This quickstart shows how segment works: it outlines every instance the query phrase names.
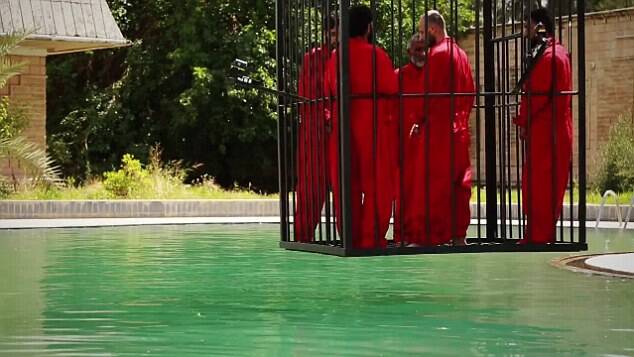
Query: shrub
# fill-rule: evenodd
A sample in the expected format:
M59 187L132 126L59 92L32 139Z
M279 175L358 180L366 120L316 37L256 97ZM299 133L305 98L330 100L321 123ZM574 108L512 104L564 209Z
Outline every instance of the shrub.
M11 184L5 180L1 175L0 178L0 199L6 199L13 191Z
M617 121L610 130L609 139L603 148L600 155L598 169L595 180L596 188L601 192L608 190L612 190L616 192L624 192L634 190L634 119L631 112L620 116Z
M150 185L147 188L145 195L150 195L156 198L167 198L184 188L183 183L185 178L190 170L183 168L183 163L179 160L175 160L164 163L162 160L162 150L159 144L151 147L148 156L149 162L147 167Z
M143 168L140 161L134 158L134 156L130 154L125 154L122 159L121 169L117 171L111 171L104 173L104 179L103 184L105 189L113 196L117 198L131 198L136 196L139 192L148 182L148 171Z

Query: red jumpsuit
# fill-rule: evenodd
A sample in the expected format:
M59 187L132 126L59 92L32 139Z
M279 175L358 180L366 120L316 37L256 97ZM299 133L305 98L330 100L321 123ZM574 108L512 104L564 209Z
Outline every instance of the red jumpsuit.
M376 102L372 99L373 79L373 45L360 38L351 38L349 44L349 79L351 95L350 103L351 175L351 198L353 247L358 248L378 248L386 245L385 235L388 229L393 197L394 159L389 155L394 152L393 147L395 143L394 133L395 119L392 114L395 100L391 98L379 98ZM376 63L376 88L377 94L395 95L398 90L398 86L390 58L384 50L374 46ZM338 222L341 222L339 182L339 137L338 108L335 102L332 108L332 131L330 141L330 158L335 206ZM330 94L337 95L337 54L335 50L328 67L327 76L327 86ZM374 109L375 105L378 125L374 127ZM352 98L357 95L369 96L365 98ZM376 147L374 147L374 133L376 133ZM375 239L375 232L378 232L378 243Z
M296 241L304 242L313 241L316 227L320 220L321 212L327 193L327 171L325 158L327 153L325 124L324 117L325 102L319 101L315 103L301 104L299 109L300 117L297 134L296 171L297 178L296 189L296 197L294 217L295 237ZM330 54L326 49L315 48L304 55L298 86L298 95L310 99L324 98L324 76L326 67Z
M455 160L456 179L454 183L454 193L456 212L456 223L457 227L455 233L455 238L465 238L470 222L471 215L470 210L470 205L472 176L472 170L470 160L470 137L469 120L475 98L474 94L467 96L460 96L456 98L456 115L454 123L454 135L456 155ZM468 58L464 52L460 50L460 59L456 64L456 73L460 73L460 77L456 77L457 92L466 93L475 93L475 87L472 75L472 70Z
M522 96L519 114L515 123L522 128L525 137L526 153L522 175L522 184L523 210L527 217L528 222L523 242L539 244L554 242L556 235L555 226L561 211L561 207L569 176L569 168L572 152L572 119L570 95L548 95L552 89L556 92L572 91L572 71L568 52L565 48L551 39L530 75L523 89L527 94Z
M459 95L452 97L448 96L428 96L424 101L420 122L421 130L418 137L411 140L419 140L418 145L423 149L420 169L411 171L415 173L414 180L420 183L408 187L412 197L416 197L414 212L410 213L412 225L412 236L404 238L416 243L427 245L447 244L453 238L465 238L470 219L471 172L469 154L470 133L469 128L469 118L474 99L474 95ZM426 63L422 70L424 93L474 93L474 85L471 68L465 52L451 38L446 37L429 50ZM428 148L428 152L423 151Z
M399 174L402 175L403 190L401 191L401 181L398 175L395 187L397 200L397 209L395 213L395 241L399 242L402 236L406 237L405 242L410 243L419 243L423 233L420 229L424 220L424 209L421 205L424 201L423 190L413 188L420 186L423 179L423 144L421 136L417 134L410 135L413 125L422 122L424 100L423 97L405 97L398 105L398 109L395 113L396 119L402 123L404 133L403 140L403 161ZM397 78L401 85L402 94L423 94L424 86L424 70L410 63L395 71ZM403 234L401 234L399 224L401 216L401 209L403 220ZM400 145L396 145L397 161L399 161Z

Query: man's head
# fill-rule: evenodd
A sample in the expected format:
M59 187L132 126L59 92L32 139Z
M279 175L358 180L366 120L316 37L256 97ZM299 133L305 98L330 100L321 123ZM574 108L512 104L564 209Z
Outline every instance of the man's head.
M420 33L415 33L410 39L408 43L407 50L411 63L417 67L422 68L425 62L426 56L425 49L426 51L424 40Z
M328 37L327 42L330 46L330 48L336 48L338 44L338 23L337 18L333 15L329 15L327 19L327 23L326 25L327 31L327 35Z
M436 10L429 10L426 15L421 15L419 23L419 32L424 39L427 46L431 47L442 40L446 35L446 28L445 21L442 15Z
M541 31L545 32L545 35L548 37L552 36L554 29L554 23L550 14L546 8L541 7L536 9L531 12L529 18L525 23L525 36L527 36L530 41L532 46L538 43L540 32Z
M361 38L365 39L369 42L371 41L372 27L372 13L369 7L362 5L356 5L349 8L349 34L350 38Z

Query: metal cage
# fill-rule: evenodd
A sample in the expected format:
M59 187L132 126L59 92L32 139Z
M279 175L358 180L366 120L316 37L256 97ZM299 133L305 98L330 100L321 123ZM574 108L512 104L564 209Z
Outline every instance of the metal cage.
M405 254L530 251L578 251L587 249L585 229L586 207L584 1L549 1L545 6L554 21L547 46L564 45L573 79L573 88L561 88L557 75L556 52L552 52L550 87L546 92L535 91L530 83L539 59L524 29L533 10L543 5L524 0L446 0L397 0L364 2L371 10L374 30L370 36L372 72L368 76L372 91L355 93L358 62L351 63L351 56L359 56L351 46L349 14L352 5L349 0L276 0L280 215L281 219L281 248L343 256L360 256ZM465 244L409 244L404 230L411 213L408 206L425 213L418 218L429 240L436 228L433 211L437 198L428 198L436 191L447 200L450 214L444 221L454 239L458 206L455 189L435 184L433 160L447 151L437 152L429 137L434 117L425 117L420 131L428 137L420 153L406 148L407 137L419 127L407 127L404 111L407 101L422 100L424 110L433 110L433 98L445 98L450 103L449 162L451 183L456 170L455 103L468 95L475 101L469 116L470 164L474 194L468 206L470 223ZM385 77L376 69L380 61L378 47L388 54L394 69L402 68L409 62L406 50L410 36L417 31L421 14L429 27L427 12L437 8L444 17L448 34L468 56L475 88L468 92L458 92L453 84L447 92L433 92L427 84L416 94L404 89L403 75L397 74L398 91L384 94L377 86ZM384 152L381 143L385 135L378 108L382 100L390 103L395 127L390 133L397 154L392 165L380 157ZM558 158L558 151L563 145L558 129L562 119L561 100L572 115L574 132L569 157ZM546 243L530 237L530 222L545 212L551 212L553 238ZM550 114L551 133L536 142L538 117L533 111L530 102L546 101ZM407 185L404 178L410 169L407 155L422 155L426 167L419 184ZM376 206L387 190L393 191L387 233L383 230L384 215ZM519 115L521 101L527 102L527 129L523 130L512 122ZM362 118L355 106L362 101L372 109L372 114ZM545 159L535 152L542 142L553 152ZM427 77L434 76L430 54L433 46L427 46ZM363 120L373 133L363 136L355 125ZM424 200L415 203L411 191L422 188ZM373 245L358 246L363 234L370 234ZM564 175L566 196L562 203L557 197ZM453 69L440 78L454 84L456 74ZM551 188L541 183L550 174ZM360 222L371 222L372 228L359 227ZM334 44L333 29L338 31L338 44ZM372 179L362 176L368 172L375 174ZM389 187L381 177L389 177ZM552 169L544 170L547 161ZM380 208L385 212L384 198Z

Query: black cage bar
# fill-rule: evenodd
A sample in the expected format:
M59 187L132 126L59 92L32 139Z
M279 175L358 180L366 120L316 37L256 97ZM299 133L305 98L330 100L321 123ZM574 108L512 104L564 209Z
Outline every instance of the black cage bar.
M568 0L541 2L505 0L375 0L351 3L347 0L276 0L279 164L281 248L346 256L406 254L529 251L578 251L587 249L585 230L585 139L585 94L584 1ZM371 32L358 36L359 5L366 6L372 17ZM412 55L421 43L425 52ZM444 20L446 37L438 29ZM465 218L468 228L464 237Z

